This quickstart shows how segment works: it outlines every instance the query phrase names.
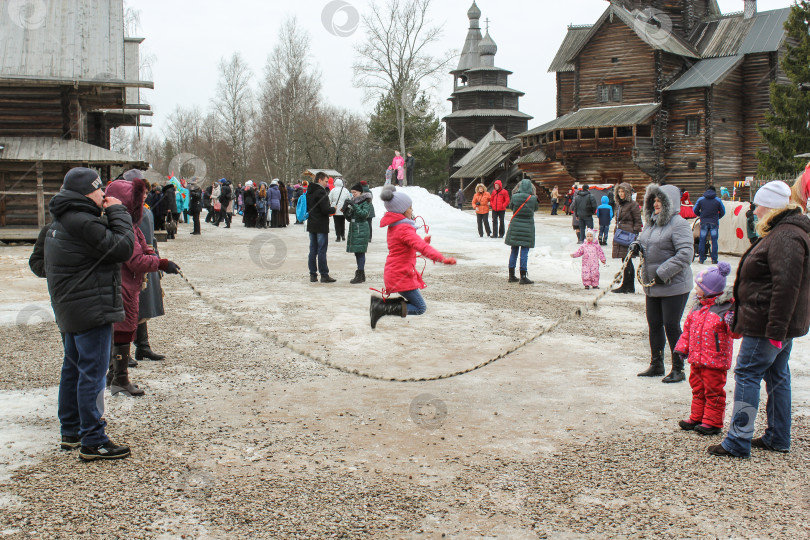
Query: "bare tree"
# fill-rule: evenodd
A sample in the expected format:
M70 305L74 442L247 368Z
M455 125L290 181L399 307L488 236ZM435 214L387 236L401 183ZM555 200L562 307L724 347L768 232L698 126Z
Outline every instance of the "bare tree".
M262 165L268 176L277 176L288 183L298 177L304 168L304 154L301 142L303 129L307 119L317 112L320 102L320 73L311 65L310 38L308 33L299 27L297 20L293 17L283 22L279 32L279 40L266 63L264 80L261 87L258 148Z
M220 72L220 79L218 84L216 97L213 102L215 116L219 125L219 129L226 143L230 157L228 171L235 181L244 182L249 163L250 156L251 126L254 106L252 89L250 85L252 77L251 71L240 54L236 52L229 61L222 59L219 66Z
M203 118L201 110L195 106L188 108L181 106L177 106L174 111L169 115L167 124L163 131L166 139L171 142L174 149L177 153L192 152L202 129Z
M438 41L441 35L441 26L429 26L429 10L433 0L387 0L383 6L372 1L369 12L363 19L367 34L366 40L357 49L359 58L354 65L354 86L364 88L368 99L380 99L389 95L393 98L401 153L405 154L405 117L413 111L413 100L423 88L433 86L439 75L446 71L455 55L451 52L442 57L435 57L428 50L429 46Z

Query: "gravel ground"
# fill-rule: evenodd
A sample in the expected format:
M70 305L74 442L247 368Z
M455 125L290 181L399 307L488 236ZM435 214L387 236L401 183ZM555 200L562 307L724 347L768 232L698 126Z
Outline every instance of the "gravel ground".
M307 284L302 227L275 233L285 240L286 258L273 270L255 263L254 231L205 229L201 239L184 234L162 248L201 290L206 300L196 298L178 277L164 278L168 315L149 323L153 346L170 357L163 363L144 362L130 373L148 392L142 399L106 398L110 437L133 447L133 458L118 462L81 464L75 455L57 450L58 424L50 415L29 419L50 435L0 487L0 535L11 538L380 538L500 537L505 538L802 538L809 534L808 417L795 415L792 452L786 455L757 452L748 460L724 460L705 455L705 446L721 440L678 431L677 421L688 412L689 386L667 385L634 377L647 356L642 297L607 295L599 309L569 323L488 368L454 379L418 384L382 383L337 372L268 342L239 319L349 367L395 376L434 375L473 365L517 343L595 295L581 290L575 277L569 284L544 282L542 269L533 270L534 288L507 284L501 268L428 266L425 317L382 320L374 333L367 328L368 289L347 284L353 260L332 245L329 258L339 282L333 286ZM60 341L53 323L0 327L0 391L34 394L58 384ZM374 242L369 257L369 286L379 286L385 245ZM3 248L0 260L22 258L24 248ZM222 316L208 302L222 304L241 318ZM41 283L32 283L31 301L41 301Z

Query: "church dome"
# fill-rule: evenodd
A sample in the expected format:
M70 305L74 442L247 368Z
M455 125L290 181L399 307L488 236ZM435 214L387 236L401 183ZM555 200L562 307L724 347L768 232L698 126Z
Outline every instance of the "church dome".
M479 9L475 1L474 1L471 7L468 11L468 16L470 20L479 20L482 14L481 10Z
M498 48L496 44L487 30L487 32L483 39L479 45L479 51L481 55L488 55L492 56L496 55Z

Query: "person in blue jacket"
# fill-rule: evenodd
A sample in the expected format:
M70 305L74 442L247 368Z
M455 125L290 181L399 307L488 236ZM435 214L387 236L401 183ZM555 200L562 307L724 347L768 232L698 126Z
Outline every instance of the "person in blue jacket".
M601 196L601 205L597 207L596 213L599 223L599 235L598 240L600 245L606 246L609 232L610 225L614 216L614 211L608 196Z
M725 207L723 203L717 196L716 190L713 186L709 186L702 197L700 197L694 206L693 211L700 219L699 253L698 251L699 263L703 264L706 259L706 241L708 235L711 240L711 256L712 264L718 264L718 251L719 221L725 214Z

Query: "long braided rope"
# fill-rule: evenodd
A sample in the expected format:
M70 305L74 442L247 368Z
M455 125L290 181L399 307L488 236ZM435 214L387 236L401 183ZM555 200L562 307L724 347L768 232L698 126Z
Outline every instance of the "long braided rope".
M510 355L532 343L544 335L553 331L562 325L574 319L583 317L589 310L598 308L599 302L610 292L611 288L622 280L624 272L631 259L629 253L624 260L621 269L615 276L610 285L606 288L588 304L584 304L575 308L568 314L541 329L531 336L518 344L487 360L471 367L453 372L429 377L414 377L408 378L388 377L362 371L337 364L328 359L316 355L275 334L264 328L258 327L252 322L204 296L196 286L180 270L179 274L195 295L214 310L229 318L236 320L242 325L261 335L278 346L283 347L301 356L328 368L352 375L368 379L387 382L411 383L435 381L457 377L479 370L496 362Z

